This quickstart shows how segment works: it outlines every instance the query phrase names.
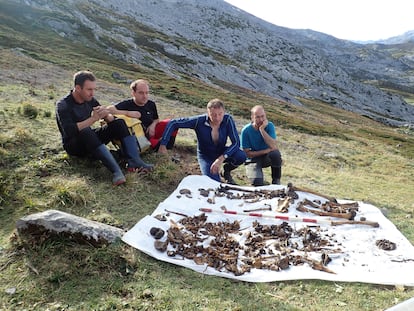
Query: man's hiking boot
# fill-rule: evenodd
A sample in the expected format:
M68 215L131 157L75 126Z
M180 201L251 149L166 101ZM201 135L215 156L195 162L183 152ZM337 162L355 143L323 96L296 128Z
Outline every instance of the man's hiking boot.
M229 172L222 171L220 174L220 175L224 180L225 183L233 185L237 185L236 183Z
M125 183L126 179L119 166L117 162L110 151L109 150L104 144L102 144L96 148L93 152L92 155L95 159L99 159L103 164L106 167L111 171L113 175L112 182L114 186L117 186Z
M121 172L114 172L113 175L112 182L114 186L117 186L126 183L126 179L123 173Z
M280 185L281 173L281 167L271 167L272 183L273 184Z
M237 185L231 175L231 171L236 168L238 167L226 162L223 166L223 169L220 174L221 176L227 184Z

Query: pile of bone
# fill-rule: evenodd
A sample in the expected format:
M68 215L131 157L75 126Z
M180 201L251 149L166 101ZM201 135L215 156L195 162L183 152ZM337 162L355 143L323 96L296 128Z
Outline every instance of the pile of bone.
M219 271L230 272L237 276L242 275L253 268L277 271L287 269L291 266L306 264L317 270L334 273L325 266L331 261L329 254L342 252L339 245L332 233L328 234L327 231L318 226L314 227L305 226L297 230L285 222L278 225L263 225L255 221L251 228L241 229L239 221L229 222L207 222L207 217L204 213L197 216L183 218L178 222L171 221L171 225L166 233L160 228L155 227L151 228L150 233L155 239L154 248L161 252L166 252L167 256L184 258L192 260L199 265L206 265Z

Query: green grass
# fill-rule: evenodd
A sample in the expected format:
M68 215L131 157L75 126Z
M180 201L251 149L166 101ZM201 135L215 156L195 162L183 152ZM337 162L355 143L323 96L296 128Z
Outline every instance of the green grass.
M251 284L210 276L204 276L190 270L156 260L120 242L101 248L78 244L63 238L43 236L23 239L15 234L15 222L22 216L49 209L56 209L126 229L131 228L139 219L151 213L176 187L184 176L198 171L195 155L195 138L190 130L180 130L176 148L172 151L183 159L178 165L157 154L146 154L143 159L156 164L156 171L147 177L128 175L126 186L112 188L108 171L96 163L69 157L62 149L54 117L54 102L69 91L74 68L79 69L86 63L99 77L97 97L103 105L129 97L128 86L113 80L111 72L118 72L129 79L144 77L149 79L162 118L190 115L203 112L208 99L222 97L228 110L235 115L238 128L248 122L250 106L260 103L265 106L270 120L276 122L280 147L284 161L282 183L289 182L340 198L365 201L388 210L388 217L410 241L414 242L413 200L414 178L414 134L412 130L386 127L373 121L319 102L303 100L305 106L299 107L223 83L223 90L214 89L192 78L175 80L159 71L119 62L93 51L69 49L65 41L54 37L53 50L43 43L47 36L26 37L20 32L17 41L27 50L19 51L3 48L0 53L0 310L285 310L383 310L414 295L414 289L368 284L318 281L312 280ZM241 166L234 174L239 184L248 184ZM24 113L27 106L39 111L35 119Z

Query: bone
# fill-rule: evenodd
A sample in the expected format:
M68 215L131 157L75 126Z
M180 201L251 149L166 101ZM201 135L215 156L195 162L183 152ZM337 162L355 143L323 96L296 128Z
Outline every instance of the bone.
M359 204L358 203L358 202L343 203L339 203L330 201L331 202L326 202L322 204L322 208L326 210L330 209L341 210L353 210L358 211Z
M277 212L286 213L288 212L289 207L291 200L291 198L289 197L287 197L283 199L279 199L278 202L276 210Z
M230 190L238 191L247 193L251 193L269 198L280 197L284 197L285 193L284 189L269 190L263 189L253 189L255 190L240 188L242 187L227 185L222 185L222 183L218 189L219 192L226 192Z
M320 208L322 207L318 204L305 198L303 202L304 205L308 205L315 208Z
M319 216L327 216L339 218L343 218L349 220L353 220L355 217L357 212L353 211L346 213L339 213L323 211L310 209L305 207L303 204L303 202L302 202L297 206L297 210L301 211L302 212L309 212Z
M368 221L361 221L351 220L348 220L344 221L331 221L331 225L334 226L348 224L353 224L368 225L377 228L379 227L379 223L378 222Z
M308 189L294 186L292 183L288 183L288 188L290 188L294 191L306 192L312 194L322 197L329 200L330 201L334 202L338 203L337 202L336 198L322 194L318 192Z

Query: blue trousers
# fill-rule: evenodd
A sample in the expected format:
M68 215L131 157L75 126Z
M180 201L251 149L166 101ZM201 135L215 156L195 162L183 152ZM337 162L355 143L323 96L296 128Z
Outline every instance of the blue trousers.
M206 175L215 180L220 182L220 175L218 174L213 174L210 172L210 168L212 164L220 155L216 155L212 157L207 155L205 155L198 153L198 161L202 175ZM225 160L224 163L229 163L237 167L238 166L244 163L246 159L246 155L244 151L239 149L239 150Z

